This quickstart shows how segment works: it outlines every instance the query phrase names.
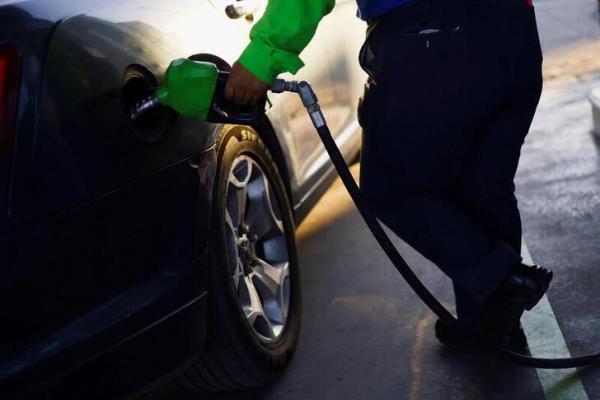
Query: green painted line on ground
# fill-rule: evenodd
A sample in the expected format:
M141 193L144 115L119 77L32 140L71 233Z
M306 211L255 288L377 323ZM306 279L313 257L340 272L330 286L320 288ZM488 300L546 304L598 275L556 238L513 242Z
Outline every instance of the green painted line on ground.
M551 306L545 295L534 309L525 313L521 321L528 340L530 351L533 357L551 358L571 356ZM545 395L546 400L585 400L589 398L579 377L576 369L563 369L559 370L537 369L537 373ZM525 263L534 264L527 247L523 241L522 256Z

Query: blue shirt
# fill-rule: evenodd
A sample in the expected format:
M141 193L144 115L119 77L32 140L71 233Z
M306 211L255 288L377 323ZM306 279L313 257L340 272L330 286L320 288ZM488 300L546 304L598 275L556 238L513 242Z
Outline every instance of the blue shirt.
M368 20L380 16L402 4L408 3L413 0L357 0L358 10L358 17L364 20Z

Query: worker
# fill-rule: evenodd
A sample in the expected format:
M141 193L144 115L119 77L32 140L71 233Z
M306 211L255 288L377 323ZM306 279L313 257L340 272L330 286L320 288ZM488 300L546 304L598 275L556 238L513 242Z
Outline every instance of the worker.
M439 341L451 346L481 345L526 352L526 340L519 321L524 311L533 307L545 293L553 275L545 268L523 264L521 256L521 224L514 183L521 148L535 112L542 89L542 54L531 0L357 0L359 17L367 22L366 39L359 54L359 63L368 75L363 97L359 103L358 118L363 129L360 186L369 204L380 220L414 248L438 266L453 281L459 325L449 327L437 320L435 330ZM228 98L238 103L254 103L264 96L274 78L282 72L296 72L304 65L298 55L313 37L319 22L334 6L334 0L270 0L264 14L251 30L251 41L232 68L225 92Z

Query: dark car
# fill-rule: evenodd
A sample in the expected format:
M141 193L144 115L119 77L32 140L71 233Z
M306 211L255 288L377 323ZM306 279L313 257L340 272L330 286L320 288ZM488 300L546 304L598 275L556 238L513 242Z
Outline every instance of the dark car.
M294 351L299 332L301 311L299 269L294 240L295 228L334 178L334 171L298 99L292 95L270 95L266 119L260 127L213 124L180 118L166 109L132 124L127 112L158 85L171 59L184 57L213 62L225 70L245 46L252 20L258 18L265 1L243 6L248 14L234 20L224 12L231 1L213 0L19 0L0 0L0 383L0 398L24 397L75 398L115 398L138 392L162 377L174 377L190 388L209 390L239 389L264 384L284 369ZM320 26L316 39L301 56L308 65L297 78L311 80L338 143L348 162L358 156L360 137L354 106L364 77L354 63L363 30L355 16L354 2L339 0L335 10Z

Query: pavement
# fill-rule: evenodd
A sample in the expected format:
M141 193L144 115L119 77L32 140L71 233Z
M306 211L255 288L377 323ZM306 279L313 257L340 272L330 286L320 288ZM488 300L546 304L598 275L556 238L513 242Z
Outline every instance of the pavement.
M299 228L297 234L304 300L303 327L296 355L285 374L276 382L262 390L217 394L194 394L169 383L146 395L144 399L285 400L357 399L600 399L600 367L551 373L514 366L485 354L461 353L444 348L433 337L434 316L420 302L392 267L368 232L338 179ZM600 140L592 135L592 118L587 94L592 87L600 86L600 25L596 0L538 0L535 4L545 59L546 84L538 112L524 147L517 179L517 191L524 222L524 241L532 259L554 269L555 278L547 297L525 320L530 344L536 354L578 354L599 349L600 315L595 298L600 282ZM452 310L453 300L450 282L439 270L396 237L395 242L409 263L434 293ZM358 176L358 166L353 166L353 173Z

